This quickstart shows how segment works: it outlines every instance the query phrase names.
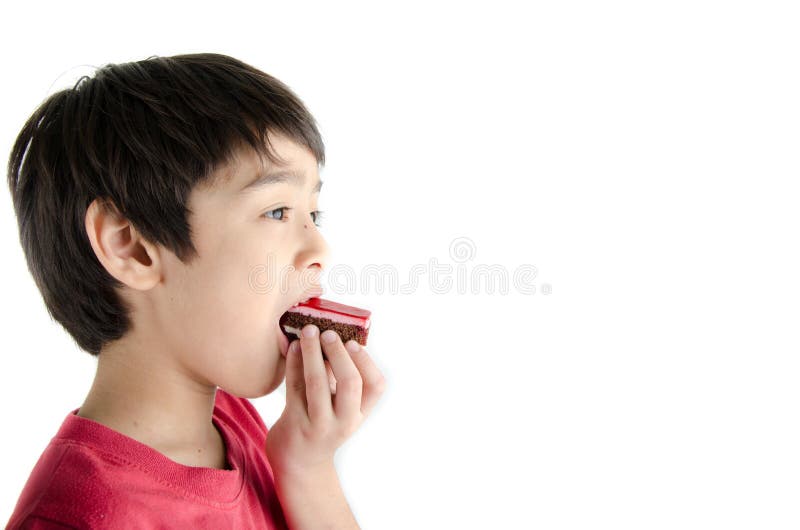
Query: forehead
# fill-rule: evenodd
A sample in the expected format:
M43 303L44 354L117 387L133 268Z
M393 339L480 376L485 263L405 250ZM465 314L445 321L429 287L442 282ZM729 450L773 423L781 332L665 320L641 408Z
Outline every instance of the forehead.
M211 180L233 192L239 193L243 188L247 188L261 177L271 174L280 174L285 176L281 181L302 184L307 183L309 177L313 183L318 182L318 164L310 149L280 134L270 134L269 138L271 150L277 160L273 161L258 153L248 145L240 146L234 151L234 155L228 163L218 169ZM302 182L293 182L298 179Z

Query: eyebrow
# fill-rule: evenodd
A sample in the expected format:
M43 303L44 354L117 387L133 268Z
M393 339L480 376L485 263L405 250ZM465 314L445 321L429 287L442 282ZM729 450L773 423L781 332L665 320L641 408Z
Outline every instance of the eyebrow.
M237 192L241 195L245 195L268 186L278 183L287 183L296 186L301 186L305 180L304 175L293 170L279 170L259 175L248 183ZM318 180L311 193L319 193L323 184L322 180Z

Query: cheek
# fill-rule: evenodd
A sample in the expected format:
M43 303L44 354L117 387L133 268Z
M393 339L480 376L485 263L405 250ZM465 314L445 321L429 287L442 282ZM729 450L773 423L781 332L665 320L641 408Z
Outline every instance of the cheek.
M190 357L187 361L208 380L239 395L250 397L260 397L276 390L285 378L286 361L280 353L276 309L273 295L260 293L249 287L246 274L219 269L219 274L197 277L186 285L186 295L168 317L172 319L166 327L170 340L181 354Z
M171 314L177 322L175 327L183 330L183 334L198 348L216 350L231 348L254 347L267 339L268 323L274 312L266 295L260 293L252 281L251 268L246 261L220 260L194 272L177 287L180 291L174 298Z

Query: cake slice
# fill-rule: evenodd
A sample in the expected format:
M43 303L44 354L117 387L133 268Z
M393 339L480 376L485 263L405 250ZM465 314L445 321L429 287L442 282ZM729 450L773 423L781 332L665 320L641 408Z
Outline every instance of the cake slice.
M352 339L361 344L366 345L369 331L371 311L342 304L321 298L315 297L295 306L282 315L279 322L282 330L290 341L300 337L301 329L308 324L315 324L321 332L330 329L338 333L343 344Z

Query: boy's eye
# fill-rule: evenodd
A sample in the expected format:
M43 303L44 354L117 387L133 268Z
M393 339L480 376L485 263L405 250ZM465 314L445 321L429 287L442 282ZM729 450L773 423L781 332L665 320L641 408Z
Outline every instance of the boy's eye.
M265 212L264 216L270 218L279 220L283 220L288 212L289 207L281 207L276 209ZM281 214L277 216L273 216L277 213Z
M268 218L282 221L287 219L287 213L293 208L287 207L282 207L271 210L264 213L264 216ZM321 220L323 212L318 210L311 212L311 216L313 221L316 226L321 226Z

